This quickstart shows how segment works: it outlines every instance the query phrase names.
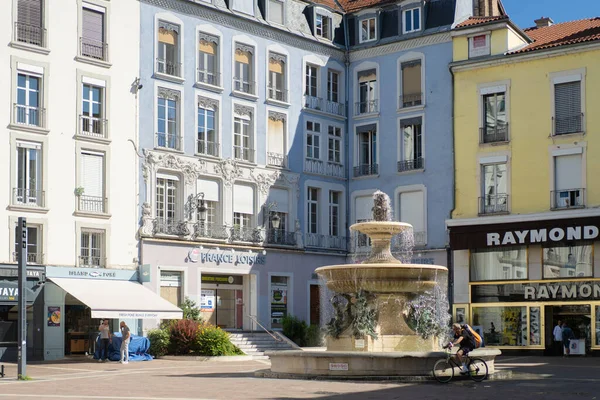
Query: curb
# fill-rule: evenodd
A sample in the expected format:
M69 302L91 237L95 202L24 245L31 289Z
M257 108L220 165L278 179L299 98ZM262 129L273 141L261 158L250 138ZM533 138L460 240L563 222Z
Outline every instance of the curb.
M212 361L228 362L239 361L262 360L268 359L269 358L266 356L244 355L228 356L184 356L163 356L156 359L160 360L181 361L197 361L201 362Z

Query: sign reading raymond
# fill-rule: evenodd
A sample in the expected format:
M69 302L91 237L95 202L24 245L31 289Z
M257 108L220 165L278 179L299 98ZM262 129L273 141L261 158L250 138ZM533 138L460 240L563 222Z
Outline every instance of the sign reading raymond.
M473 285L471 288L471 303L477 303L502 302L513 302L534 301L539 302L600 300L600 281L567 281L565 282L535 282L514 284L516 283L493 285Z

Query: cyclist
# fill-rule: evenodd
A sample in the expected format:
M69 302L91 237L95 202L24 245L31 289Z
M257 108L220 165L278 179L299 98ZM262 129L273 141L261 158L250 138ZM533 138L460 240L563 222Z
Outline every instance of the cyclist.
M454 334L454 342L450 342L443 348L451 348L455 345L459 345L460 347L456 354L456 358L459 363L462 367L460 374L465 374L469 372L465 363L465 359L469 352L474 350L475 346L475 341L473 337L469 331L459 324L455 322L452 327Z

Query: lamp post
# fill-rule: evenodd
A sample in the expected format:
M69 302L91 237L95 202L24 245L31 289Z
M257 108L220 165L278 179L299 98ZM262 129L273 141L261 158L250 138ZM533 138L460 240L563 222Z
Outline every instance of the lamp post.
M276 244L278 240L278 231L280 227L281 221L281 217L275 212L271 217L271 210L277 206L277 202L272 202L268 204L267 208L267 212L271 223L271 227L273 230L273 240Z
M203 235L204 235L204 231L205 223L206 219L207 209L204 198L205 194L201 192L196 195L194 199L196 204L197 217L200 223L200 230L202 234Z

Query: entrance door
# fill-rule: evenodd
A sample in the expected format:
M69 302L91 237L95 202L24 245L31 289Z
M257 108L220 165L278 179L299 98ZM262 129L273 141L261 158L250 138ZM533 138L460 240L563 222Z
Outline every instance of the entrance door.
M310 284L310 324L320 326L320 286L315 284Z
M243 320L243 300L242 302L243 294L242 290L230 289L216 289L216 306L214 318L217 326L223 329L241 329Z
M558 320L560 320L568 325L573 332L576 340L585 340L585 349L589 349L591 345L591 305L587 304L580 304L576 305L564 305L549 307L545 307L552 309L553 317L553 328Z

